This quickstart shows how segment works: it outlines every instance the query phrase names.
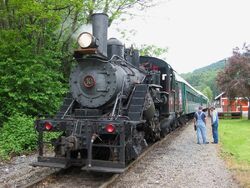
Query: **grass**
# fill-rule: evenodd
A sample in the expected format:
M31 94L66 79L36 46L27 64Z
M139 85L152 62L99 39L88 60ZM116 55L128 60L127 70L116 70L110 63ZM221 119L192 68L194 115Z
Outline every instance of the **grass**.
M219 137L221 145L221 152L223 157L226 161L226 163L228 167L233 173L236 179L240 184L243 188L244 187L250 188L250 120L243 119L239 119L235 120L231 119L233 120L220 120L219 127Z

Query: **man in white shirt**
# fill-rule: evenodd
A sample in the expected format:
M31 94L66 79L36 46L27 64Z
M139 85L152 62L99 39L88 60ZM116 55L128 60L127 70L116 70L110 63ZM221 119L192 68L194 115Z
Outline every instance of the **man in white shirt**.
M211 119L212 131L214 142L211 143L215 144L218 144L218 124L219 122L218 113L215 109L215 107L212 107L210 108L211 112Z

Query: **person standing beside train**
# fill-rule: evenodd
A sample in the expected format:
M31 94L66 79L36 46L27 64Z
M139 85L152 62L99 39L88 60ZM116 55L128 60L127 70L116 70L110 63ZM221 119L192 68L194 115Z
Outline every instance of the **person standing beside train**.
M210 108L211 112L211 119L212 133L214 141L211 143L215 144L218 144L218 124L219 122L218 113L215 109L215 107L212 107Z
M207 144L210 142L207 142L206 137L206 114L202 111L202 107L201 106L197 109L199 110L194 114L194 118L196 127L197 139L197 144L202 144L200 143ZM202 139L202 143L201 141Z

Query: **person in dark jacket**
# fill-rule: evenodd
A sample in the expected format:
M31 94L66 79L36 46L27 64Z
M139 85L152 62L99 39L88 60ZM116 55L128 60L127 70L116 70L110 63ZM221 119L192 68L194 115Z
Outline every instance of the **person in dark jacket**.
M198 110L194 115L195 124L197 129L196 131L197 133L197 144L202 144L200 143L207 144L210 142L207 142L206 137L206 114L202 111L202 107L200 106L198 109Z

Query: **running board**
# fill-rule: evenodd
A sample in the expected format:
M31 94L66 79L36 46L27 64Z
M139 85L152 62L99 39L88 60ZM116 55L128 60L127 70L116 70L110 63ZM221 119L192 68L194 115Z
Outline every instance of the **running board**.
M123 173L125 170L125 168L118 168L106 167L94 166L88 167L90 166L86 166L82 167L82 170L87 171L103 172L110 173Z
M68 159L64 157L47 157L39 156L37 161L30 164L32 166L52 167L57 168L61 168L65 169L70 167L73 166L78 166L82 167L82 166L86 165L86 163L84 159Z
M31 163L30 165L36 167L38 166L43 167L47 167L60 168L65 169L69 167L70 166L68 166L65 164L59 163L45 162L33 162L35 163Z

